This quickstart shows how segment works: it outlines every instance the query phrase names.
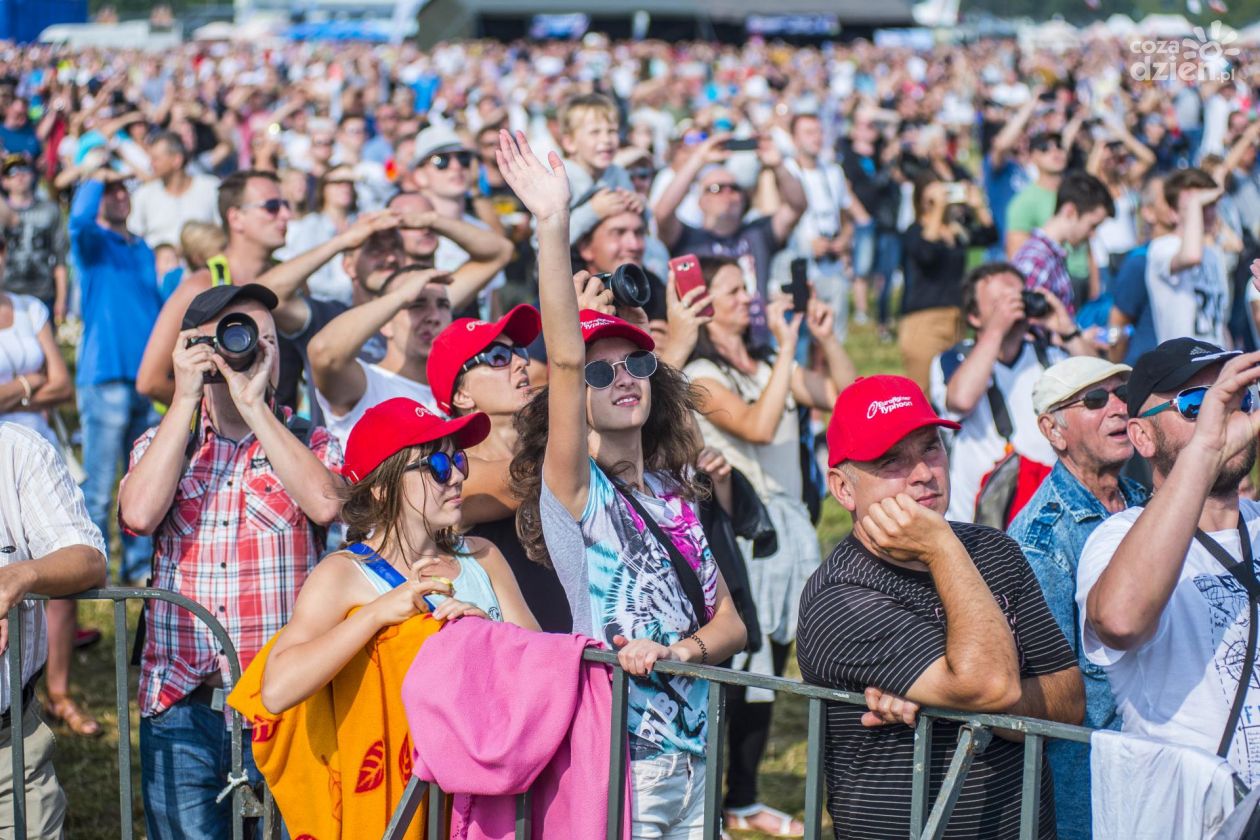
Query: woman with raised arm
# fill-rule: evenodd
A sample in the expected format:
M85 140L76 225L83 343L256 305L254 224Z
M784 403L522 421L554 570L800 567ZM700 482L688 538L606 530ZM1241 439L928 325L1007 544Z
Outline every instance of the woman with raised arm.
M620 664L631 676L627 721L634 790L632 819L634 837L698 838L702 837L708 688L705 682L653 672L655 662L667 660L713 664L723 662L745 645L745 630L708 546L692 503L698 493L692 479L699 443L689 431L693 402L680 372L658 362L650 335L615 316L579 311L572 277L569 249L569 187L560 159L552 153L546 166L535 157L523 134L501 133L497 159L504 178L537 220L540 301L549 369L548 384L518 416L519 446L510 474L521 501L517 528L532 559L553 563L568 596L575 632L600 639L619 650Z

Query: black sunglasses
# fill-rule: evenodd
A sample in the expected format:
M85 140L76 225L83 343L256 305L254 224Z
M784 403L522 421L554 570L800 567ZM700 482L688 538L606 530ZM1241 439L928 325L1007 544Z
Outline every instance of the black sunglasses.
M528 348L519 345L511 346L497 342L491 344L484 350L472 357L461 366L460 373L464 373L481 364L485 364L492 368L502 368L509 365L513 355L517 355L528 364L530 357Z
M441 484L448 484L452 476L453 469L458 469L464 478L468 478L469 470L468 460L465 451L461 449L449 454L442 451L436 452L404 467L404 471L415 471L427 467L434 480Z
M1122 384L1111 390L1100 388L1091 389L1083 394L1077 399L1061 405L1060 409L1069 407L1080 403L1090 410L1096 410L1106 406L1112 393L1124 404L1127 399L1127 384Z
M625 359L615 362L599 360L588 363L584 370L584 377L588 386L600 390L610 387L614 383L617 365L624 365L630 375L638 379L647 379L655 373L658 367L658 360L654 353L644 350L638 350L629 354Z
M441 153L430 156L429 161L437 170L444 170L448 168L453 160L458 162L462 168L466 169L470 167L474 157L473 153L469 151L460 151L456 152Z
M282 209L291 209L291 204L287 199L279 198L273 198L265 201L246 204L240 206L242 210L247 209L258 208L262 209L268 214L274 216L278 214Z
M650 167L645 166L643 167L636 167L628 170L628 175L633 179L652 179L656 173L654 169Z

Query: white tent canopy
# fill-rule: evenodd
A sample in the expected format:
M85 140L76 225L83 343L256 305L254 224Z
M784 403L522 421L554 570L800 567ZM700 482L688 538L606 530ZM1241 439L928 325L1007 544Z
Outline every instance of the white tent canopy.
M1180 15L1166 14L1152 14L1145 17L1136 28L1142 34L1156 37L1171 38L1189 36L1192 32L1194 27L1186 18Z
M1108 17L1104 25L1108 31L1117 36L1122 36L1130 34L1137 28L1137 24L1128 16L1120 13L1116 13Z

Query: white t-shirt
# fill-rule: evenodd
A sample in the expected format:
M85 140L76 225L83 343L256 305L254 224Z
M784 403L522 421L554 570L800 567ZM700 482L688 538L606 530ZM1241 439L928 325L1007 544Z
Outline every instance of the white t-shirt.
M368 409L386 400L398 397L405 397L416 401L440 416L444 416L437 406L431 390L428 385L414 381L376 365L357 360L363 370L366 381L364 394L351 410L343 416L335 414L325 396L317 390L316 398L324 418L324 425L339 441L344 451L352 428Z
M1229 310L1229 288L1224 269L1224 262L1218 250L1210 245L1204 245L1202 262L1198 265L1173 273L1170 264L1180 248L1180 237L1170 234L1152 240L1148 248L1146 282L1153 318L1157 343L1179 337L1194 337L1228 348L1226 329Z
M951 498L946 518L954 521L973 522L975 515L975 502L981 480L1005 454L1006 440L997 432L987 394L983 394L969 414L963 415L946 409L946 382L942 360L945 354L940 354L933 361L930 373L930 396L944 418L960 422L963 428L954 434L950 459ZM1055 452L1038 428L1032 401L1032 389L1044 370L1031 343L1025 342L1020 354L1010 367L1000 362L994 364L993 378L1004 397L1013 428L1012 445L1022 455L1046 465L1052 465L1058 460ZM1047 360L1051 365L1067 356L1061 349L1047 348Z
M132 210L128 220L128 228L153 248L163 243L179 246L181 233L185 224L191 221L219 224L217 205L218 179L204 175L191 175L191 184L188 190L176 197L168 193L160 180L150 181L136 190L132 198Z
M454 272L464 265L470 258L468 252L456 243L444 236L440 236L438 245L434 255L434 267L439 271ZM478 295L479 301L485 301L490 291L500 288L506 284L506 278L504 272L500 270L487 284ZM479 228L489 229L485 223L475 216L468 214L464 214L462 220Z
M1105 669L1123 722L1123 731L1163 739L1216 753L1232 706L1249 630L1248 596L1244 587L1196 540L1192 540L1178 582L1161 617L1154 637L1139 648L1123 651L1104 646L1085 619L1088 594L1143 509L1134 506L1109 518L1094 531L1083 548L1077 573L1076 599L1082 624L1082 648L1089 660ZM1254 674L1228 759L1249 786L1260 780L1260 693ZM1260 546L1260 504L1244 499L1239 504L1254 546ZM1241 560L1238 530L1232 529L1209 534L1232 556Z
M813 255L812 246L813 240L819 237L835 237L839 232L841 210L846 209L852 204L847 182L840 167L836 164L819 161L814 169L803 169L793 157L786 160L787 169L801 181L807 200L807 208L790 239L790 247L796 256L812 259ZM836 261L830 259L827 263L838 265Z

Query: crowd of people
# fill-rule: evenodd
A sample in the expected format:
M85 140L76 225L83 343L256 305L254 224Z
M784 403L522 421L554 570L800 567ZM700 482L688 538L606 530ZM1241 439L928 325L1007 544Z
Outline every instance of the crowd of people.
M107 582L165 588L203 605L226 630L268 713L296 709L341 676L380 632L420 615L590 637L615 650L628 674L633 837L700 838L704 817L708 683L653 671L665 659L782 676L794 649L806 682L865 693L868 708L829 704L825 765L836 838L884 838L909 832L915 716L922 705L1014 714L1145 735L1219 755L1248 786L1260 777L1254 740L1257 574L1250 549L1260 530L1251 481L1260 422L1260 286L1250 283L1260 248L1260 119L1246 50L1227 67L1183 55L1197 73L1152 83L1129 73L1127 43L1054 53L994 40L922 52L890 47L616 43L591 35L579 43L450 43L434 49L317 44L190 44L160 54L37 46L0 49L0 448L0 610L22 605L24 698L44 679L46 703L25 705L26 781L9 780L10 713L0 723L0 833L22 788L33 834L59 837L68 804L53 772L49 717L83 738L100 734L91 706L70 696L72 652L100 638L64 599L35 607L26 594L65 595ZM141 784L150 838L219 838L229 834L232 739L222 709L233 688L227 652L191 613L157 600L143 612L138 642ZM752 687L729 692L725 827L799 837L803 824L761 801L757 774L769 739L774 694ZM1024 750L1002 731L971 766L945 837L1016 837ZM1091 837L1091 757L1085 744L1051 743L1042 780L1040 837ZM900 349L901 370L857 377L874 363L845 349L851 326ZM852 514L853 532L824 557L814 530L826 497ZM934 727L930 769L942 779L960 729L942 720ZM248 783L264 781L244 735Z

